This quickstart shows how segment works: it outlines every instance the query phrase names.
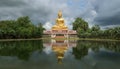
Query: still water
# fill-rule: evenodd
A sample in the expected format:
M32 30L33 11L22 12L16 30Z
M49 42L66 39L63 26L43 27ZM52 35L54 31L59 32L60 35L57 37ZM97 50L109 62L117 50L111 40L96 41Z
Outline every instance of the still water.
M89 41L85 41L77 40L79 41L73 40L32 40L28 41L8 41L0 42L0 69L120 69L120 42L111 42Z

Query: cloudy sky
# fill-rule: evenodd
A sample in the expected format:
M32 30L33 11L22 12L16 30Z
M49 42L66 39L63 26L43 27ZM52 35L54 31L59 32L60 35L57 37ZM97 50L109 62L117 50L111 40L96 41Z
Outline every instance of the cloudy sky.
M120 0L0 0L0 20L13 19L15 19L21 16L29 16L33 23L36 24L40 22L43 24L46 29L50 29L53 24L55 24L55 20L57 16L58 11L61 10L62 10L64 19L65 19L65 24L68 25L69 29L73 28L72 27L72 23L76 17L81 17L86 20L89 24L91 26L95 25L96 24L101 26L99 27L105 28L112 27L120 25Z

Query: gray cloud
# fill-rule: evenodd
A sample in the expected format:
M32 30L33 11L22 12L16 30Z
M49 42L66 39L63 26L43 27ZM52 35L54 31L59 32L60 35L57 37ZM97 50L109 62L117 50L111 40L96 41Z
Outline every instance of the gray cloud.
M64 19L65 19L66 25L68 25L70 29L72 28L72 24L71 24L74 20L74 18L78 17L82 17L84 19L89 22L90 26L97 24L101 26L107 26L115 24L115 25L119 25L120 19L120 10L119 6L120 2L119 0L0 0L0 20L11 19L15 19L21 16L29 16L31 18L32 22L36 24L37 23L41 22L45 25L44 26L50 29L50 25L51 27L54 23L55 25L55 18L57 17L57 13L60 9L62 10Z
M45 20L47 20L49 16L50 13L51 15L51 10L46 7L45 3L43 1L35 0L37 1L31 0L1 0L0 3L0 16L1 20L4 19L2 20L7 19L13 19L17 18L21 16L31 16L29 17L33 20L32 21L36 22L40 21L45 22Z
M120 25L120 7L119 9L120 5L120 1L118 0L98 0L100 1L96 1L96 5L94 5L95 10L97 13L97 15L95 19L94 18L94 22L95 22L102 26L107 26L111 25L109 26L114 25Z
M18 6L16 7L21 6L22 6L26 4L25 1L19 0L0 0L0 7L9 7L7 6L12 7Z
M77 13L72 14L73 12L71 11L71 7L68 6L67 1L69 0L60 0L58 1L54 0L50 1L46 0L19 0L21 1L15 0L1 0L0 3L0 20L11 19L15 19L21 16L29 16L33 22L34 23L42 22L43 24L47 23L47 24L49 23L54 24L55 22L54 23L56 16L57 18L57 14L58 10L62 9L61 10L63 11L63 15L65 18L65 19L69 17L69 18L72 17L72 19L74 15L77 15ZM69 22L71 21L67 21L65 22ZM68 23L67 23L68 25L70 24Z

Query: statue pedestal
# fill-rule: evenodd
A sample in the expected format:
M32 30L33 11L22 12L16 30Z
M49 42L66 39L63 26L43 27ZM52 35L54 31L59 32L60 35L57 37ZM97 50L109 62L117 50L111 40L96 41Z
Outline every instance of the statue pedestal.
M67 38L66 34L67 36L68 34L68 30L52 30L52 34L55 35L53 38Z

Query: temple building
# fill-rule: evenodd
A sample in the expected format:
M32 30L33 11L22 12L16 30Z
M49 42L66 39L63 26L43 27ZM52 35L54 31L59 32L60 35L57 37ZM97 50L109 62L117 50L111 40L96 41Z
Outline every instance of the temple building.
M59 38L63 37L67 38L71 35L76 35L78 33L74 30L69 30L67 26L65 26L65 22L62 16L62 12L60 10L58 13L58 18L57 16L56 21L55 25L50 29L52 30L45 30L44 33L45 35L49 35L53 38Z

